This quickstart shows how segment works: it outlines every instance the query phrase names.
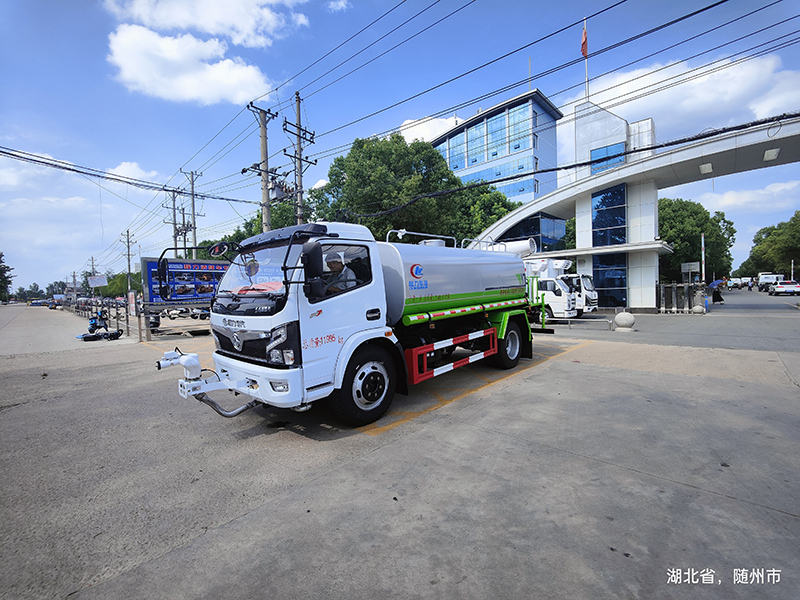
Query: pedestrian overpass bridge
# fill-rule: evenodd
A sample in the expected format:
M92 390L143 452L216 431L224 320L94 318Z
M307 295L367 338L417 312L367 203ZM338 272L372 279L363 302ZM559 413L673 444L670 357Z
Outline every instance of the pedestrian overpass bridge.
M616 298L625 297L624 307L649 309L656 308L656 285L658 281L658 254L673 252L668 240L661 240L658 235L658 191L675 186L752 170L800 162L800 114L787 115L749 127L716 135L659 152L654 141L654 127L651 119L629 125L623 120L587 102L576 110L576 162L585 164L570 171L571 182L518 208L495 223L480 235L481 240L503 241L513 239L509 235L510 229L541 211L562 219L576 218L576 249L536 253L539 258L576 257L578 273L594 274L598 280L597 264L604 262L595 258L604 255L625 256L625 274L620 271L621 259L617 265L617 273L610 273L625 294L616 294ZM594 245L592 231L593 197L624 184L627 193L625 242L612 245ZM627 150L625 162L592 175L589 165L590 149L623 141ZM593 134L596 139L580 139L582 127ZM580 111L588 111L589 106L593 113L582 123ZM617 299L605 306L621 305Z

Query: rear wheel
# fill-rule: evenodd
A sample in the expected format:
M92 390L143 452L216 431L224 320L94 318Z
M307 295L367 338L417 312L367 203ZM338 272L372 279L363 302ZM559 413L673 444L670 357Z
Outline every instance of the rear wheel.
M521 355L522 341L520 330L516 322L510 320L506 329L506 334L505 338L498 340L498 351L495 357L495 363L499 368L506 369L514 368L518 363Z
M395 366L389 353L381 347L371 345L359 348L352 357L346 371L341 389L337 390L332 398L333 407L340 419L351 425L360 426L376 421L386 412L393 398L396 382Z

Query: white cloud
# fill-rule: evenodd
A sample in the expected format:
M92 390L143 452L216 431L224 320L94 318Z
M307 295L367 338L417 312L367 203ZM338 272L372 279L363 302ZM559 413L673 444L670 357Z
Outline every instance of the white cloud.
M691 66L684 62L669 64L654 64L645 68L606 76L590 83L590 101L631 122L650 117L654 118L659 142L699 132L710 127L720 127L762 118L800 108L800 72L782 70L779 56L769 55L738 64L727 61L718 64L729 68L691 73ZM574 106L585 99L582 91L568 99L562 108L565 117L558 126L559 163L564 164L574 161ZM680 85L669 85L693 77ZM648 91L658 89L656 93L645 95Z
M109 36L110 50L109 61L119 68L118 79L130 90L166 100L181 102L196 102L206 106L224 101L242 105L270 88L271 84L258 68L246 64L239 58L229 59L223 58L227 50L227 44L215 39L204 41L186 33L176 37L162 36L140 25L122 25Z
M743 190L727 191L721 194L710 192L699 195L694 200L700 203L711 212L737 210L741 212L748 212L767 213L787 210L800 205L798 198L798 191L800 191L800 181L790 181L771 184L762 189L754 190Z
M400 128L400 132L409 143L415 140L430 141L457 125L459 121L456 116L448 118L425 118L418 120L408 120L404 121Z
M137 162L132 162L126 161L121 163L117 166L108 170L109 173L120 176L130 178L153 182L160 180L162 178L157 171L146 171L141 168Z
M132 21L158 31L181 30L199 32L203 34L229 38L234 45L247 47L260 48L271 46L273 40L283 37L291 30L308 24L307 16L292 10L294 6L301 4L306 0L186 0L105 0L105 7L120 20Z
M353 8L347 0L332 0L327 4L327 8L329 12L337 12L347 10Z
M47 172L46 168L10 159L0 159L0 189L18 189L30 184L32 182L37 181L39 176ZM53 158L43 154L41 156L48 158Z

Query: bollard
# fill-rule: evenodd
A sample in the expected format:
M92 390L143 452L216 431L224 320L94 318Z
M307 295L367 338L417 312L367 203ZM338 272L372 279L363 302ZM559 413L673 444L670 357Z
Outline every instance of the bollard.
M674 280L672 283L672 312L673 314L677 314L678 310L677 309L677 284Z
M616 327L615 331L630 332L634 330L632 328L635 322L635 319L632 313L626 312L620 312L615 315L614 319L614 323Z

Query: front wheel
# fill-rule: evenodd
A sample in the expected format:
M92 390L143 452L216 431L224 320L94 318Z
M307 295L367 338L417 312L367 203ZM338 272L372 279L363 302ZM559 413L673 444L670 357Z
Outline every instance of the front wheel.
M381 347L370 345L359 348L353 355L347 367L341 388L335 392L332 398L333 407L339 418L350 425L359 426L374 422L385 414L393 398L396 382L395 366L389 353Z
M498 340L498 351L495 357L495 363L499 368L506 369L514 368L518 363L521 355L522 341L520 330L516 322L510 320L506 329L506 334L505 338Z

